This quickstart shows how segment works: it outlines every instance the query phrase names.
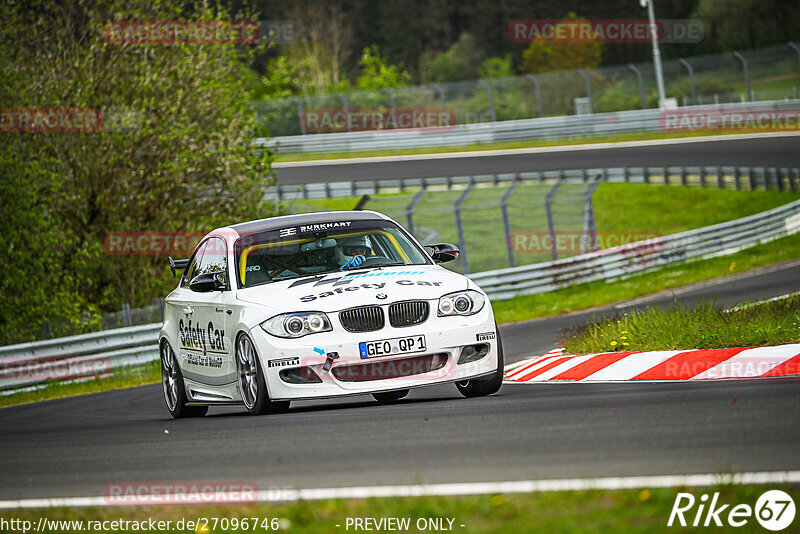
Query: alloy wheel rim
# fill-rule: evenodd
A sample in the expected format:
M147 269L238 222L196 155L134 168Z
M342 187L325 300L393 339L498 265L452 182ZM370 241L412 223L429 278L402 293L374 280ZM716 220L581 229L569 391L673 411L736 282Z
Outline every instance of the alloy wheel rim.
M163 343L161 349L162 373L162 382L165 399L168 407L171 411L176 409L178 398L178 377L177 364L172 350L168 343Z
M255 353L252 344L246 336L242 336L237 345L237 360L239 375L239 383L244 404L249 409L255 405L258 393L257 372L257 368L255 358Z

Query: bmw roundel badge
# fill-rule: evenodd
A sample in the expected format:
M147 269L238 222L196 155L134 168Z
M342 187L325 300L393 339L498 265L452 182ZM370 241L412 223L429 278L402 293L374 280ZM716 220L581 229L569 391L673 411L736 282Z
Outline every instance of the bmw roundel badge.
M383 300L387 298L387 295L383 293L379 293L375 296L379 299Z

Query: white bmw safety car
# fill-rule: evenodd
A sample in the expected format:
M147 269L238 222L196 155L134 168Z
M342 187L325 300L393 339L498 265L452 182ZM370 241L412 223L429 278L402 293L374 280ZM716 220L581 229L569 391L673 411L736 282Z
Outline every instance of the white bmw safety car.
M287 410L290 401L370 393L380 402L401 399L411 388L451 382L467 397L496 393L502 383L503 353L491 305L485 293L470 279L436 265L459 257L458 248L448 244L422 246L398 224L382 214L368 211L343 211L278 217L219 228L203 238L189 260L169 260L173 269L184 270L177 288L167 296L163 325L160 334L163 392L172 417L203 416L211 405L243 404L253 415Z

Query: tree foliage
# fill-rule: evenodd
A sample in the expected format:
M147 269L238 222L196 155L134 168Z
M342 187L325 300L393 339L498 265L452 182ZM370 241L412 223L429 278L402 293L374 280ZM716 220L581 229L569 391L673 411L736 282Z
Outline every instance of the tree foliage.
M359 61L362 71L358 79L358 88L364 90L370 90L403 86L408 84L410 79L409 74L400 67L389 64L387 58L381 54L380 49L376 46L372 46L365 48Z
M4 131L0 160L0 226L5 237L4 273L0 280L0 324L9 330L50 321L79 321L83 313L117 309L122 302L139 307L166 293L173 284L164 256L108 254L102 243L109 232L204 232L221 225L273 214L275 208L264 204L262 187L269 182L271 152L252 150L256 122L244 85L248 77L248 57L254 51L231 45L153 45L109 44L103 39L103 26L110 20L186 20L186 12L176 6L158 1L78 0L68 5L54 0L42 0L33 4L7 3L1 9L5 23L0 28L0 109L96 109L104 115L101 131L27 133ZM226 13L198 7L190 19L229 20Z
M571 42L561 42L548 40L544 37L537 37L523 53L522 71L532 73L536 73L581 68L591 68L599 65L603 56L604 43L599 41ZM570 13L565 19L565 24L578 24L582 22L589 23L587 19L578 18L574 13Z

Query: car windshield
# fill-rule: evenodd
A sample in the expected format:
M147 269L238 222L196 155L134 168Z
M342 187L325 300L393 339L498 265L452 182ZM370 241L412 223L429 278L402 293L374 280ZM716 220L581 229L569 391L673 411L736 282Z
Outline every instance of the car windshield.
M298 225L240 237L235 244L236 271L240 289L268 283L311 275L366 268L377 268L396 265L413 265L430 264L430 259L407 235L402 229L392 222L383 220L364 221L336 221L305 225Z

